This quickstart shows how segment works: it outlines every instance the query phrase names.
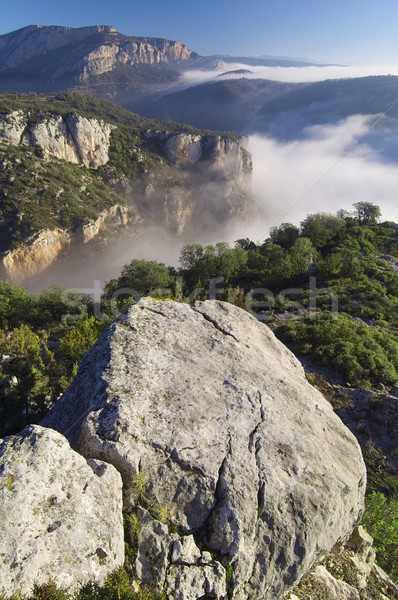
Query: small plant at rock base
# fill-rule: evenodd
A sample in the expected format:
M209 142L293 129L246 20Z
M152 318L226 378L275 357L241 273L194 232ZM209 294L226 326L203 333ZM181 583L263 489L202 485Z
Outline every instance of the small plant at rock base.
M68 600L69 598L68 594L63 590L57 587L55 583L51 580L46 583L41 585L35 584L33 590L32 600Z
M132 476L131 483L129 487L129 491L132 499L137 504L141 497L144 493L145 488L147 484L147 477L144 471L137 471L137 473Z
M234 572L233 565L228 565L226 568L226 580L227 594L228 598L232 598L233 596L234 582Z
M138 515L134 512L129 513L125 512L124 515L125 525L128 531L131 538L136 541L138 538L140 530L140 521Z

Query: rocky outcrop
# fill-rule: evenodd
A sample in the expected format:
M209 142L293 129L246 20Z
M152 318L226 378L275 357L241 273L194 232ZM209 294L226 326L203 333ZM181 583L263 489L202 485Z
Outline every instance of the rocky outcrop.
M129 219L129 210L127 206L116 205L101 212L96 219L93 219L87 222L83 223L73 230L73 238L81 241L84 243L88 243L104 230L106 227L113 226L127 226Z
M2 260L6 275L12 282L19 282L32 277L41 272L54 262L61 252L67 248L71 241L71 236L69 232L61 229L49 229L40 231L15 249L10 251L5 254Z
M201 161L209 161L214 169L218 169L227 177L232 176L241 183L245 176L250 175L252 170L252 164L250 155L244 148L244 139L234 139L230 137L218 135L204 135L183 133L173 134L166 131L148 130L143 134L146 139L159 143L168 161L172 164L182 168L194 166Z
M30 594L34 583L45 583L51 578L60 586L75 590L78 585L93 579L101 580L124 562L124 539L122 513L122 482L120 476L112 466L96 460L88 461L72 450L64 437L57 432L37 426L29 426L18 435L9 437L0 443L0 518L2 526L0 541L0 589L7 594Z
M21 142L22 137L27 125L27 121L25 113L21 110L13 111L0 117L0 140L6 142L17 145Z
M58 26L48 26L32 25L10 33L0 36L0 41L1 65L0 72L12 68L14 68L29 60L43 56L52 51L75 42L81 42L99 34L108 34L116 31L113 27L105 26L95 26L79 28L73 28Z
M129 215L128 207L120 205L116 205L101 212L96 219L84 222L75 227L68 230L58 229L49 229L41 231L29 238L15 249L8 252L1 258L6 277L14 283L29 279L42 272L54 262L68 247L72 243L78 242L87 243L93 239L107 227L127 226Z
M110 134L114 126L108 123L94 119L88 119L76 113L72 113L65 116L55 115L50 116L38 115L41 120L34 125L29 126L29 114L22 111L15 111L2 116L0 123L0 141L7 142L15 145L22 144L41 148L45 153L70 162L84 165L91 168L96 168L107 163L109 159Z
M220 223L226 223L232 220L247 221L253 216L254 206L250 193L250 177L252 170L251 155L244 149L244 139L235 139L219 135L207 135L183 133L173 134L167 131L147 130L143 135L146 140L153 145L157 152L161 152L171 165L178 168L181 174L179 178L172 178L179 183L173 187L162 190L162 198L160 207L156 201L159 196L159 191L156 185L152 185L145 190L145 197L164 214L165 222L170 229L180 233L184 230L189 232L191 227L195 233L200 222L208 231L219 229ZM189 177L189 186L185 184Z
M158 588L169 582L168 598L225 597L225 587L233 600L276 600L283 597L311 566L340 540L348 539L362 512L365 487L365 469L358 444L320 393L307 382L302 366L265 325L235 306L214 301L190 305L143 299L112 325L82 361L76 379L43 423L64 433L78 451L88 458L96 458L113 464L122 475L126 486L125 503L129 510L147 509L137 513L142 525L137 559L142 573ZM137 497L135 482L138 477L147 483ZM143 546L160 551L142 553Z

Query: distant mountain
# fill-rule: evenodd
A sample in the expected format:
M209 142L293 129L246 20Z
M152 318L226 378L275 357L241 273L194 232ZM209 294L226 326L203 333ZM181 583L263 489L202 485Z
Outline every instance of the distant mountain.
M319 63L297 59L285 58L268 56L260 57L233 56L217 54L215 55L200 57L196 63L201 69L212 69L215 65L242 64L254 67L297 67L320 66ZM326 66L323 63L322 66Z
M320 82L291 84L273 81L245 78L224 80L202 84L185 90L167 95L151 105L144 111L147 116L178 121L200 127L233 131L246 134L256 132L268 133L276 137L286 139L299 135L307 125L330 123L354 114L371 114L388 113L389 117L398 118L398 76L379 76L351 79L329 80Z
M303 67L317 64L300 60L275 57L250 57L219 55L205 57L199 55L180 42L161 38L125 36L109 25L100 25L78 28L32 25L0 36L0 91L48 93L71 89L76 89L103 99L113 101L136 110L166 94L182 87L181 72L192 69L205 71L228 70L229 65L241 64L253 67ZM236 75L243 74L237 66Z
M46 92L71 88L78 88L97 96L120 101L141 94L146 85L158 86L177 80L180 76L176 66L181 62L190 62L199 57L180 42L157 38L125 36L110 26L95 26L76 29L58 26L38 26L34 25L0 36L0 91L25 91Z

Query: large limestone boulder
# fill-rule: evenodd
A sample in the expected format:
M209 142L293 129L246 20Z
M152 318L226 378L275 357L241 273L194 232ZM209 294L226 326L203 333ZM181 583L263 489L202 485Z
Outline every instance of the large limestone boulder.
M104 460L115 465L132 491L125 499L132 506L142 504L157 522L151 523L143 516L139 545L159 549L153 553L157 565L144 564L140 550L137 559L142 572L151 573L154 585L168 584L169 598L223 598L226 587L234 600L280 599L320 556L350 535L363 510L365 468L358 444L320 393L307 382L302 366L266 326L238 307L216 301L200 302L193 306L167 301L142 300L114 323L82 361L76 378L44 423L63 432L84 456ZM191 560L176 560L180 547L186 548ZM160 513L170 529L160 525ZM211 563L210 573L203 566ZM227 581L220 586L220 575ZM137 494L137 480L142 487Z
M43 583L52 578L58 585L73 589L92 578L102 581L107 574L124 563L124 538L122 512L122 478L111 465L95 460L87 462L84 458L71 449L66 439L58 432L38 426L29 426L18 435L7 437L0 443L0 519L1 525L0 548L0 590L8 594L18 593L29 594L35 582Z

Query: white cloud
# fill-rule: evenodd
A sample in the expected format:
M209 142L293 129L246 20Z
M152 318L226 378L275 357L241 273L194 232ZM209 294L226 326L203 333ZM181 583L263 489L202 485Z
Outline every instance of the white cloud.
M379 75L398 75L398 65L362 66L319 66L297 67L255 67L241 63L225 64L225 65L213 70L190 70L183 73L184 86L191 86L210 81L221 80L220 76L228 71L230 74L223 75L222 79L230 78L235 79L238 77L246 77L250 79L266 79L292 83L321 81L330 79L354 78ZM241 69L252 71L241 75L232 72Z
M363 136L367 133L371 124L374 120L374 116L355 115L333 126L317 126L306 129L306 139L283 143L267 137L256 135L249 137L248 147L253 157L253 190L257 198L262 214L251 227L249 231L234 231L235 238L247 236L257 240L267 237L269 228L282 222L292 222L297 224L309 214L320 211L335 212L340 208L351 209L354 202L361 201L369 201L381 206L384 219L398 221L397 199L398 191L397 163L389 162L363 141Z

